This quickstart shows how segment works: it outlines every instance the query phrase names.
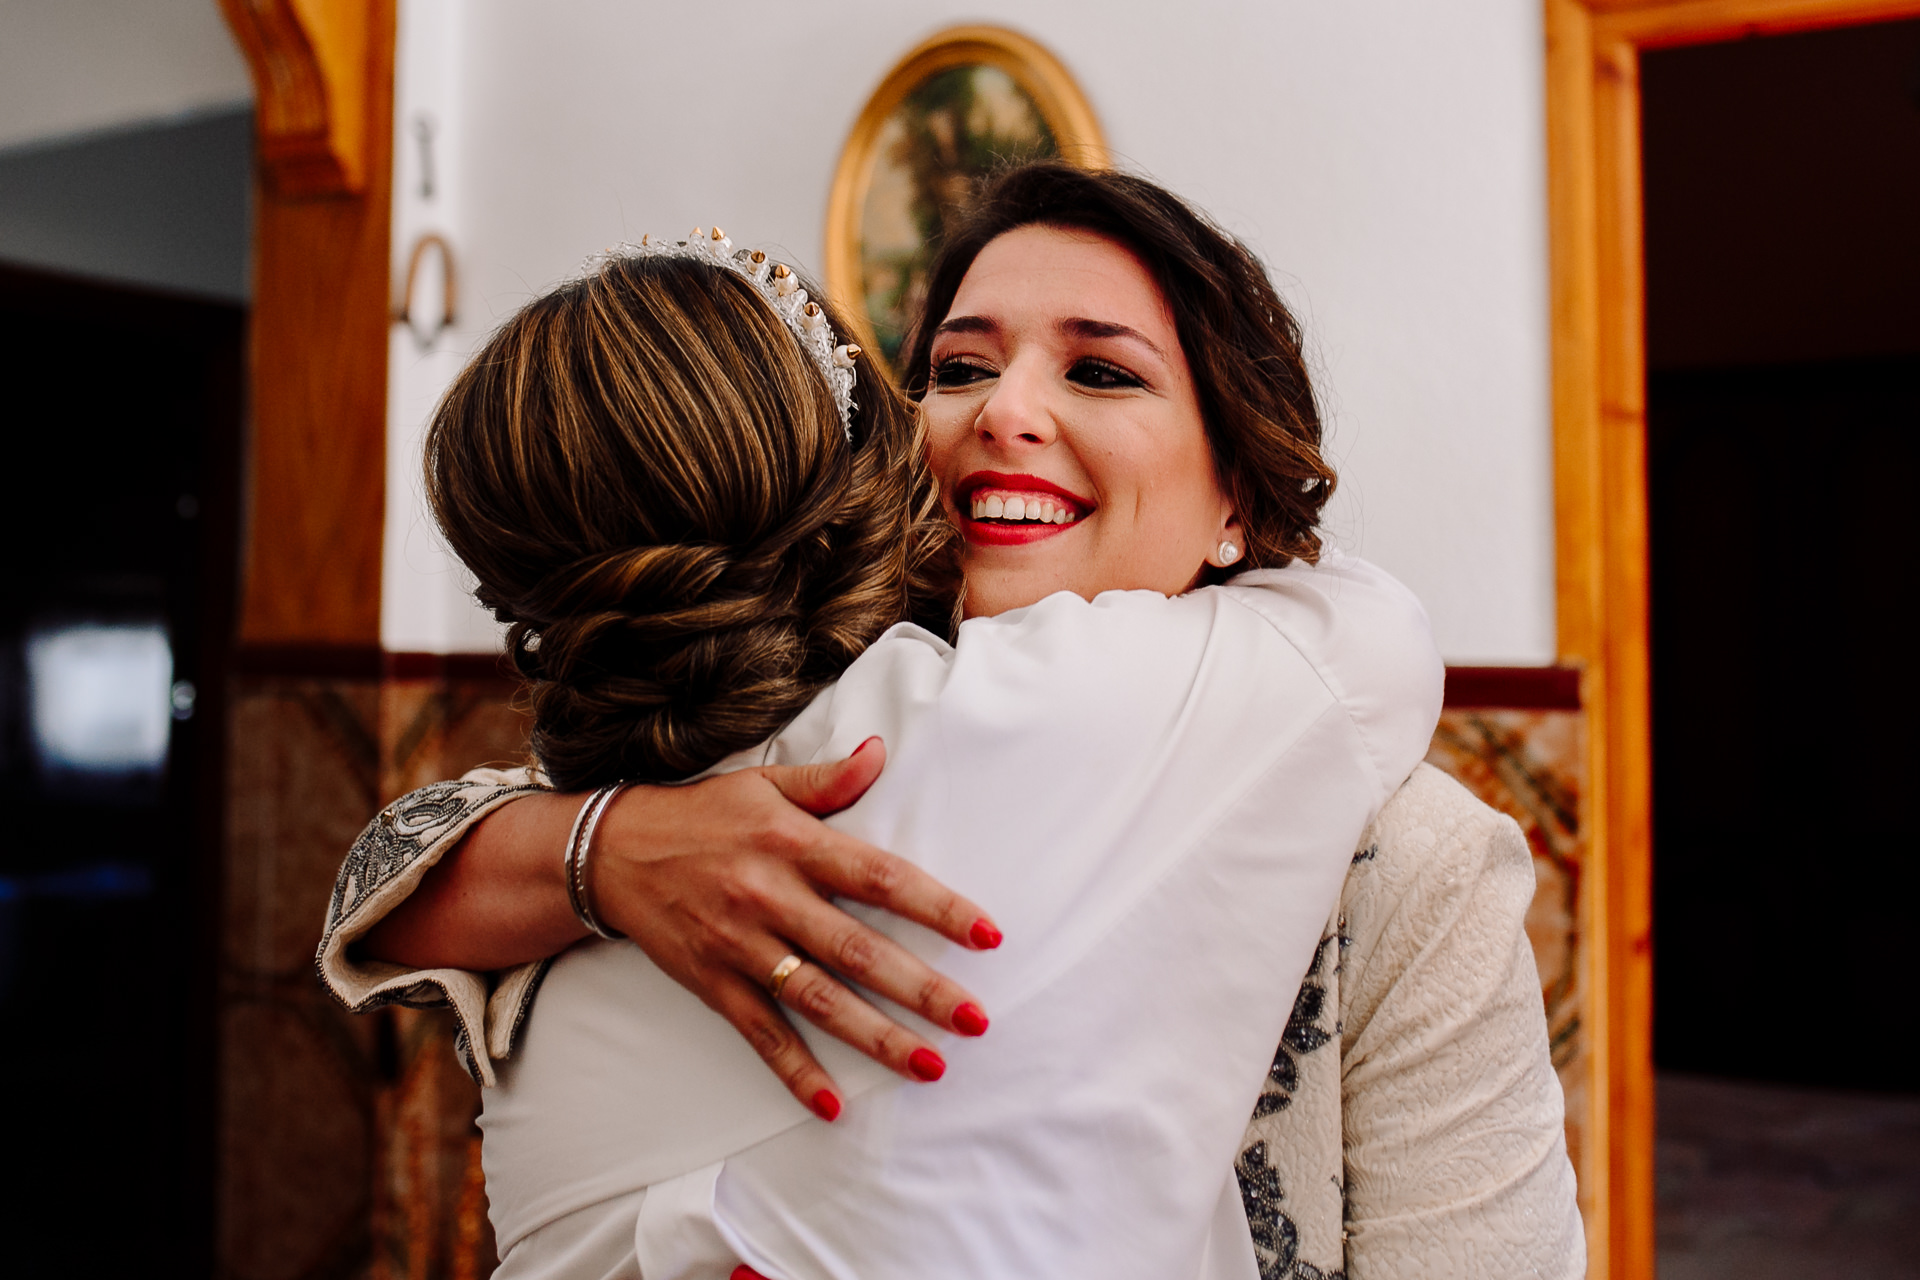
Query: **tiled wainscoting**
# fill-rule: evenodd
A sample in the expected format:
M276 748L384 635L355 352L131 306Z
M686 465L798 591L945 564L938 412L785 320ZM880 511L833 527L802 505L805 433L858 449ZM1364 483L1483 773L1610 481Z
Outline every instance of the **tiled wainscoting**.
M495 1266L479 1164L478 1091L455 1063L448 1015L395 1009L355 1018L336 1007L314 979L313 955L335 870L354 836L386 799L483 763L524 759L526 727L504 679L358 677L240 676L233 690L230 811L222 976L222 1176L219 1251L222 1280L480 1280ZM1429 758L1521 823L1532 846L1540 885L1528 926L1539 962L1557 1064L1568 1093L1570 1147L1581 1170L1588 1067L1581 1031L1579 982L1584 718L1577 710L1447 710Z
M495 1266L478 1161L478 1090L454 1062L451 1023L443 1013L390 1009L362 1018L346 1014L320 989L312 958L335 871L353 837L386 799L485 762L523 760L526 730L504 679L243 676L232 690L231 774L221 981L222 1159L219 1241L220 1275L228 1280L421 1280L486 1276Z

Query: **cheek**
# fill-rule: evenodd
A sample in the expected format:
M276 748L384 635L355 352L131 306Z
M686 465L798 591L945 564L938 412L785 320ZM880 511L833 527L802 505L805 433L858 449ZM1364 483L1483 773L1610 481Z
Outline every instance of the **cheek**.
M1228 503L1214 469L1212 454L1201 432L1183 423L1172 423L1157 439L1157 447L1145 449L1124 463L1140 503L1140 518L1148 535L1148 555L1177 559L1209 544L1218 530L1221 513Z
M967 435L965 418L952 404L939 404L931 398L923 403L922 412L925 423L930 466L937 478L945 478L955 450Z

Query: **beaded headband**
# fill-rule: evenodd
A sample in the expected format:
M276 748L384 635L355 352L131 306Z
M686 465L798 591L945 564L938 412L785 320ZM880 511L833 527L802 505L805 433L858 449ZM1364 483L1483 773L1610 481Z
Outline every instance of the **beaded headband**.
M717 225L709 232L696 226L685 241L654 241L646 235L638 245L624 243L610 250L608 256L665 257L696 260L727 269L747 280L774 309L819 370L833 396L848 442L853 441L852 416L855 410L853 365L862 352L858 345L838 343L824 310L800 286L798 277L787 265L771 262L763 250L734 249L732 242Z

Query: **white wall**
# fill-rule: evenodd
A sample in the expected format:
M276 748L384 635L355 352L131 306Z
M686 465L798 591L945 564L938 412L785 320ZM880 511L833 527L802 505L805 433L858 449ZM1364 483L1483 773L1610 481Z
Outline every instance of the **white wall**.
M9 148L82 133L245 105L253 96L247 71L214 0L0 0L0 148Z
M611 242L718 222L739 242L778 248L818 268L828 187L841 142L867 96L898 55L935 29L961 21L1000 21L1046 42L1082 82L1120 160L1188 196L1261 251L1313 340L1342 483L1328 520L1335 541L1381 562L1422 594L1450 662L1548 662L1553 656L1551 488L1548 401L1542 42L1537 0L1392 0L1148 3L1143 0L943 0L906 6L871 0L740 0L722 7L574 0L534 5L518 0L402 0L442 12L455 67L442 108L457 115L458 181L451 195L468 301L456 350ZM469 607L446 595L453 576L431 566L419 513L397 510L389 527L420 571L389 561L389 595L407 597L416 622L385 633L392 648L467 648L492 628L448 621ZM416 358L396 399L395 448L410 441L440 376ZM402 82L415 75L419 47L403 56Z
M445 549L428 516L421 470L421 445L426 422L440 393L456 375L476 337L492 326L492 310L461 274L476 260L467 226L460 216L472 196L485 203L487 187L471 182L496 183L509 179L505 168L485 157L479 176L469 173L465 147L463 86L471 81L463 35L466 0L401 0L397 35L393 207L393 276L397 291L403 285L412 248L423 234L438 233L455 247L457 287L466 297L456 305L467 324L429 342L440 313L443 278L438 254L425 254L411 304L417 314L411 326L395 325L390 332L386 519L383 548L382 645L392 652L485 652L499 649L502 629L468 597L473 579Z

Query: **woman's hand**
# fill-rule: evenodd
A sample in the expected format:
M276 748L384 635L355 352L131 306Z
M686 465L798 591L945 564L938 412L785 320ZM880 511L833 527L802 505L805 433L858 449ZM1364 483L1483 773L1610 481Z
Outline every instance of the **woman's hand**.
M946 1065L931 1045L856 995L840 979L849 978L941 1026L972 1036L986 1030L986 1015L968 993L886 937L838 909L828 898L834 895L882 908L975 950L997 946L1001 936L982 910L903 859L829 828L816 818L850 806L884 768L885 749L872 738L845 761L813 766L750 768L679 788L630 788L602 818L590 866L593 901L604 922L630 936L658 966L733 1024L802 1103L831 1120L841 1105L834 1083L775 1005L768 986L776 968L789 953L806 960L783 983L779 1001L840 1040L912 1080L937 1080Z
M791 953L806 961L784 981L779 1001L831 1034L911 1080L936 1080L946 1065L931 1045L860 998L840 980L851 979L939 1025L970 1036L986 1030L986 1015L968 993L887 938L832 905L834 895L886 909L974 950L998 946L1000 934L982 910L904 860L838 832L818 820L857 801L885 766L885 748L874 738L844 761L812 766L751 768L679 787L633 787L622 793L601 819L589 864L593 904L604 923L627 934L658 966L734 1025L803 1104L830 1120L841 1106L834 1083L778 1009L768 989L775 968ZM498 969L550 956L586 935L567 903L561 867L563 847L584 796L544 793L507 803L484 818L358 946L366 955L416 968Z

